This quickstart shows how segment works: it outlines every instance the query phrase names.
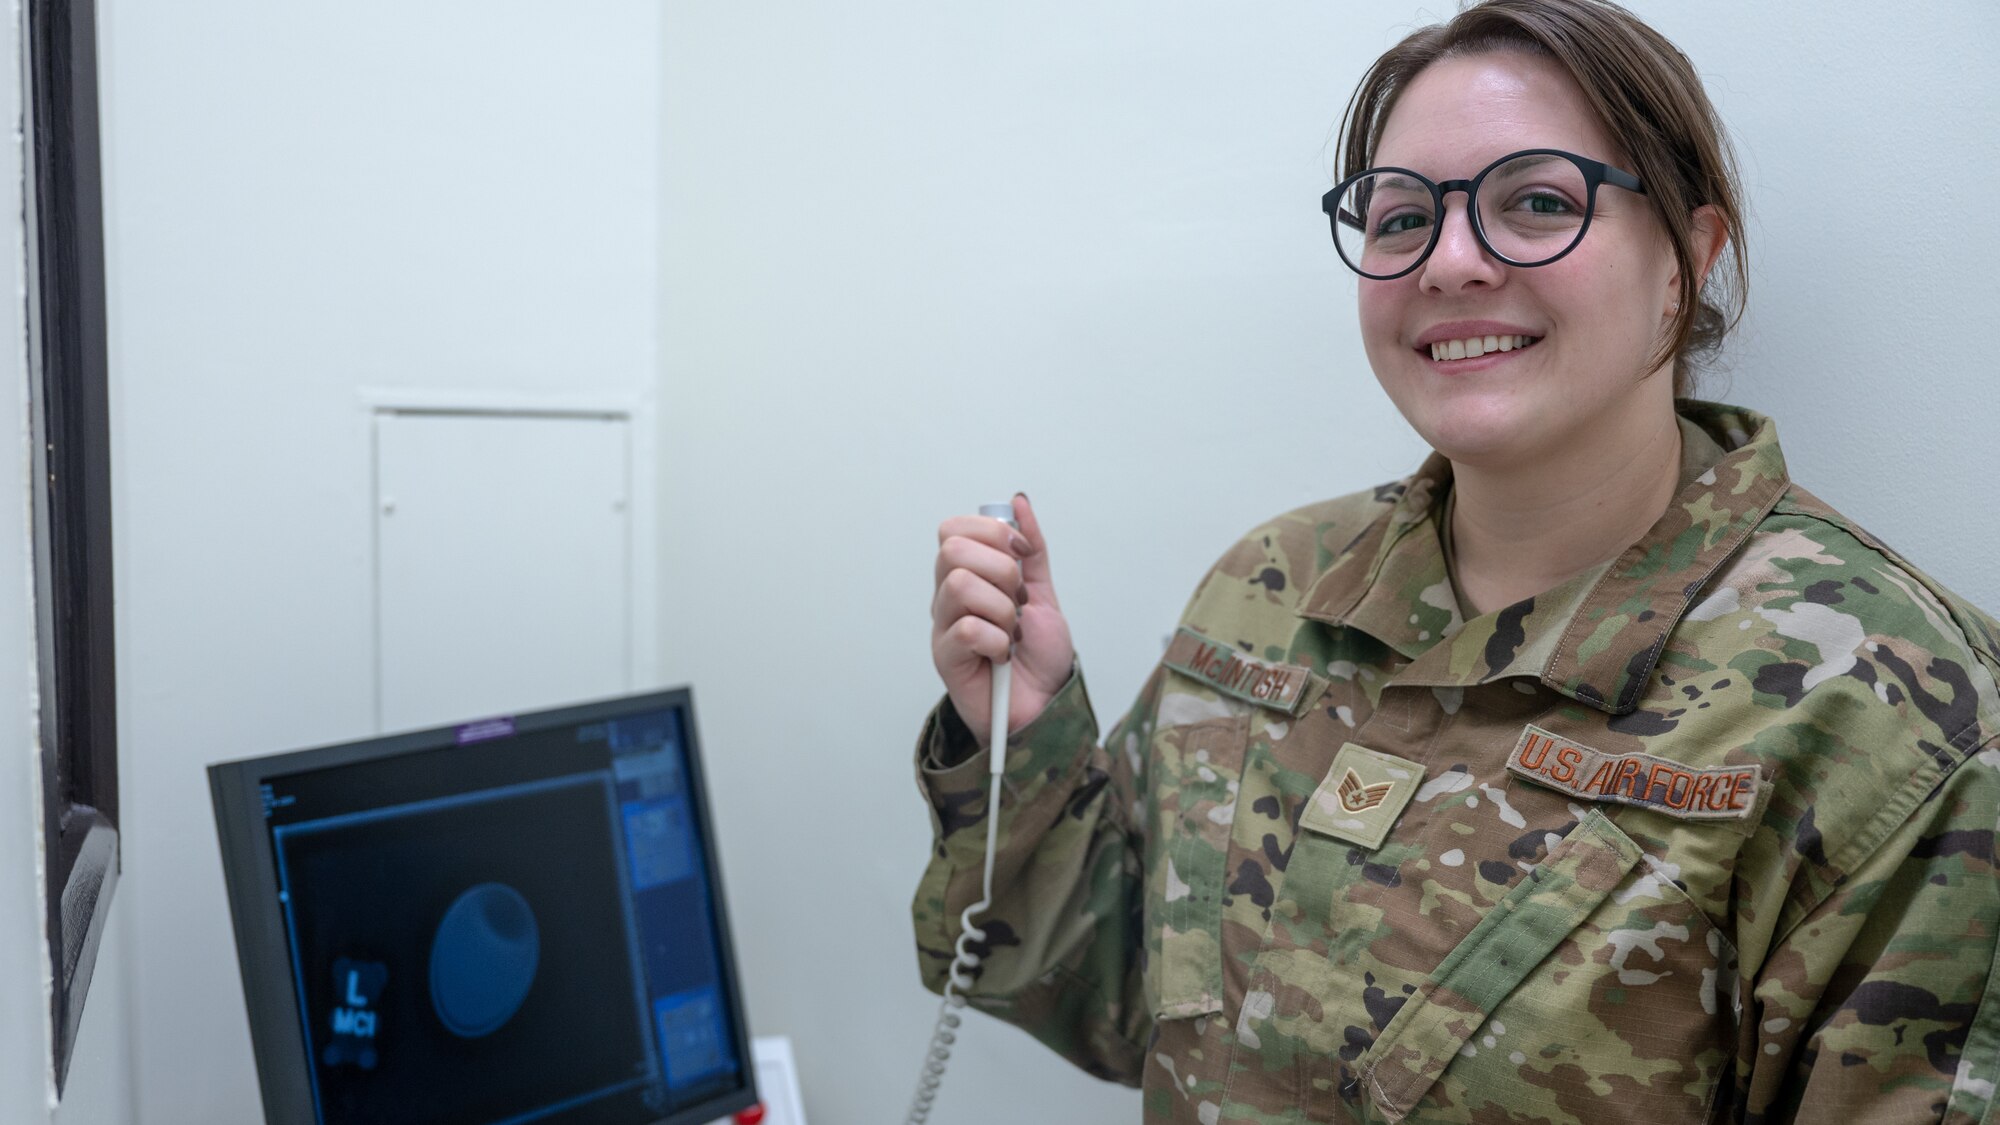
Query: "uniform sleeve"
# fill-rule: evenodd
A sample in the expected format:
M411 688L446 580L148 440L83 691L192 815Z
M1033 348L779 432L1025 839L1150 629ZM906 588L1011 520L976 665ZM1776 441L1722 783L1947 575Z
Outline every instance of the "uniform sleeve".
M1152 1025L1142 987L1142 847L1132 811L1143 784L1140 755L1108 754L1098 742L1096 724L1079 671L1039 716L1010 737L999 817L993 906L973 919L987 937L970 948L982 958L969 996L972 1005L1020 1027L1080 1067L1102 1078L1137 1086ZM960 913L981 896L989 788L988 751L975 751L970 735L945 701L928 718L918 744L918 781L932 811L933 851L912 903L918 959L926 987L941 993L960 929ZM1156 671L1108 744L1122 747L1127 734L1150 719L1161 677Z
M2000 878L1996 878L1994 840L2000 809L2000 753L1990 746L1948 776L1873 854L1782 938L1746 990L1738 1056L1742 1119L1752 1121L1942 1122L1969 1125L1993 1120L1995 1081L2000 1078L2000 996L1994 993L1995 932L2000 932Z

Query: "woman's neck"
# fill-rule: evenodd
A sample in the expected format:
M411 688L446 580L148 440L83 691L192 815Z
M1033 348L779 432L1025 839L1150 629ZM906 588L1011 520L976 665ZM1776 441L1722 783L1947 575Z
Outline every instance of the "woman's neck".
M1624 425L1600 426L1562 446L1563 455L1498 468L1454 463L1452 538L1456 582L1468 617L1481 615L1550 589L1573 576L1614 557L1642 537L1663 514L1679 487L1682 437L1671 409L1648 411Z

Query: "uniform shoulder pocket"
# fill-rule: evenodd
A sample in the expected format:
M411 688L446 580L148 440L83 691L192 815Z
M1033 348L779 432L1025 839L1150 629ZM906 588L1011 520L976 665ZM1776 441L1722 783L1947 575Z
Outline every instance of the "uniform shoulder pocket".
M1227 857L1251 720L1249 707L1177 673L1169 677L1151 744L1146 911L1148 954L1147 982L1154 1014L1160 1018L1190 1017L1221 1011L1223 994L1220 936Z

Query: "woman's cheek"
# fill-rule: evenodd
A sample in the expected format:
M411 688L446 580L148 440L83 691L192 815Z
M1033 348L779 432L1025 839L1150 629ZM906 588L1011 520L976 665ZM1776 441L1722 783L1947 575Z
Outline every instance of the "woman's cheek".
M1399 305L1390 294L1379 291L1388 287L1382 283L1364 283L1359 302L1359 326L1366 356L1378 379L1388 389L1397 378L1397 361L1403 359L1406 350L1401 342Z

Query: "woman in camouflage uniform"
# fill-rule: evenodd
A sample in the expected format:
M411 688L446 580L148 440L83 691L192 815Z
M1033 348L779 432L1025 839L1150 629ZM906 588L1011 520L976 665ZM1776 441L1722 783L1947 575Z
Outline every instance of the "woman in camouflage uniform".
M1993 838L2000 815L2000 701L1994 624L1789 479L1772 423L1751 411L1683 399L1690 359L1716 344L1741 310L1742 212L1719 124L1686 58L1632 15L1598 0L1493 0L1410 36L1375 63L1349 109L1341 184L1324 201L1339 251L1361 280L1361 328L1376 377L1435 454L1407 480L1289 512L1253 530L1206 575L1140 699L1100 742L1031 506L1017 497L1018 535L992 519L952 519L941 526L932 650L949 695L924 728L918 768L939 835L914 906L925 979L940 987L962 908L978 896L984 836L988 665L1017 640L998 874L972 1003L1026 1029L1093 1073L1143 1087L1148 1122L1986 1121L2000 1074L2000 998L1990 994L2000 903Z

